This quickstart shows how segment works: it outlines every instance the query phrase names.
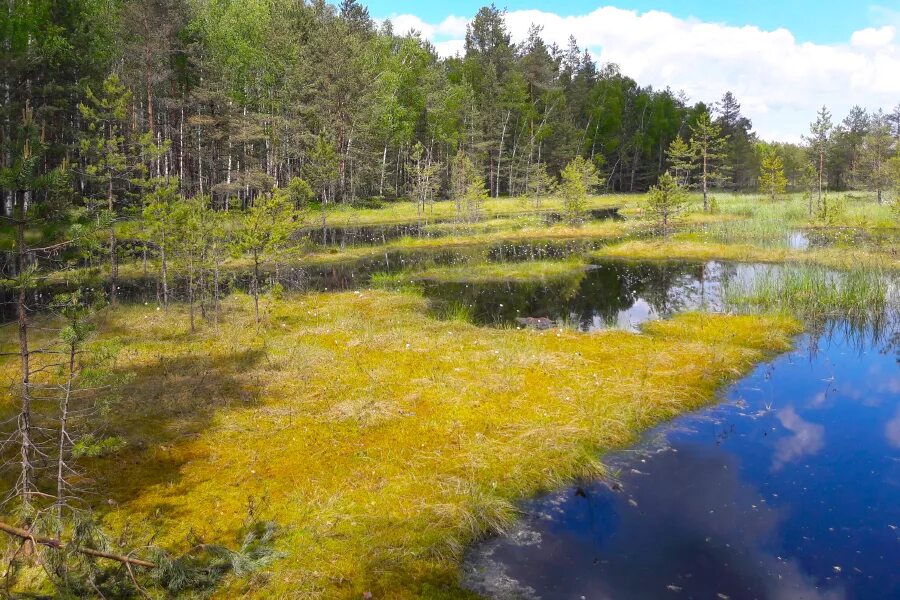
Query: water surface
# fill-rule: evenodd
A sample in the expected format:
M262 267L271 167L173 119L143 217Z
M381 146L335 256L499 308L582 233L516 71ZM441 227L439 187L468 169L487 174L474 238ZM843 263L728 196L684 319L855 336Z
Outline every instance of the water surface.
M760 366L726 392L723 404L676 420L649 433L640 445L604 459L619 475L615 479L575 486L527 503L522 524L511 536L489 541L470 552L465 568L467 585L491 597L562 598L900 599L900 339L895 322L890 337L834 324L826 334L801 336L796 350Z

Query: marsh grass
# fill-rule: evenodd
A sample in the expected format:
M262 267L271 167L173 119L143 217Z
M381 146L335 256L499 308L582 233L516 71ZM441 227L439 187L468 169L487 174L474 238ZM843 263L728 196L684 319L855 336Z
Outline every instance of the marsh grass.
M445 200L434 202L423 215L417 211L415 203L403 200L386 203L383 208L372 209L341 206L332 208L324 212L325 221L330 225L343 225L348 224L363 225L392 224L454 220L457 216L455 201ZM563 208L563 200L556 196L543 199L541 209L535 209L530 202L523 202L521 198L492 198L482 203L481 212L486 218L532 215L536 213L562 212ZM628 195L612 195L588 196L586 210L619 207L630 201ZM323 215L318 212L313 219L320 222Z
M847 228L863 230L895 229L900 225L893 216L887 204L878 205L868 194L829 193L830 207L834 209L828 223L822 223L815 215L809 216L806 196L799 194L789 194L774 202L763 196L751 194L724 196L719 204L722 217L733 216L740 218L734 219L724 219L708 224L702 231L705 240L714 242L729 243L749 243L780 246L786 246L791 232L801 229L814 228L834 229Z
M723 292L726 304L739 310L766 311L784 311L812 322L821 322L828 319L842 319L858 325L880 320L884 315L897 308L897 278L875 269L855 269L839 272L813 265L787 265L776 267L771 267L749 279L725 281Z
M458 562L466 545L486 533L503 531L515 516L515 502L541 491L602 472L599 453L631 443L643 429L715 399L716 390L773 352L786 350L799 326L784 316L724 316L688 314L646 326L644 333L500 330L429 317L427 301L418 294L371 291L289 296L271 301L257 330L250 298L239 293L226 299L219 329L188 330L185 306L173 305L168 312L124 305L105 313L97 342L115 349L115 371L130 378L122 400L109 414L109 433L122 436L128 444L119 456L92 460L88 474L104 492L95 505L112 531L128 529L134 538L153 536L156 545L178 545L188 530L208 542L229 540L242 526L250 504L258 517L279 522L283 532L276 543L285 556L264 577L232 582L221 597L361 598L367 591L377 598L466 598L458 583ZM15 360L2 358L0 374L14 379Z
M884 251L850 248L815 248L804 250L733 243L723 243L702 241L690 236L677 236L668 240L633 240L601 247L589 254L595 259L670 260L704 261L717 260L740 262L787 263L818 265L836 269L850 270L864 267L889 272L900 272L900 257L893 248Z

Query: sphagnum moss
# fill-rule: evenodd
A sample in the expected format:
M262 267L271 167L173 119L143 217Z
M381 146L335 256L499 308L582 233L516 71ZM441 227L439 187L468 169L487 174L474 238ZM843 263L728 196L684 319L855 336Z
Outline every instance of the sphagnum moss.
M843 248L821 248L805 250L757 246L748 244L730 244L689 240L675 238L670 240L633 240L600 248L591 254L595 259L616 258L638 260L691 260L696 261L719 260L739 262L792 263L818 265L839 269L873 268L889 271L900 271L900 258L895 254Z
M458 561L464 547L480 535L505 528L514 517L514 502L577 477L597 475L599 453L629 443L644 428L712 400L717 388L772 352L787 350L798 324L784 317L685 315L648 325L644 333L496 330L428 318L425 299L411 294L370 291L292 297L266 306L264 323L257 331L247 297L229 298L221 327L189 334L183 306L164 312L124 306L107 314L103 342L119 349L115 364L124 372L136 373L122 404L114 409L114 429L129 441L126 455L94 462L90 472L113 503L100 502L110 527L157 533L157 544L179 544L190 530L208 540L231 539L252 506L258 517L275 519L283 528L279 544L285 555L268 576L233 583L222 596L359 598L369 590L376 598L465 597L457 586Z

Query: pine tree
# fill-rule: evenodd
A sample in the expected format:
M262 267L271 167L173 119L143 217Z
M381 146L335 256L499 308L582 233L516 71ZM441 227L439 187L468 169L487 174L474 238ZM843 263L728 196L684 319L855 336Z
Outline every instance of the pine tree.
M810 130L805 139L816 170L818 203L823 215L827 217L827 202L824 192L826 182L825 177L826 160L830 147L830 140L829 136L833 128L831 114L824 105L818 112L816 121L810 124ZM809 213L812 217L812 203L809 207Z
M548 172L544 163L540 162L533 165L528 176L526 194L531 200L534 208L540 208L542 199L554 192L556 185L554 178Z
M759 187L760 191L766 195L774 202L777 196L785 192L787 184L787 180L784 174L783 162L777 149L773 146L763 146L761 153Z
M696 167L696 157L690 145L679 135L670 144L666 153L669 165L676 180L683 186L689 185L691 172Z
M884 114L880 112L873 115L869 125L869 131L863 138L857 171L858 178L865 183L868 188L876 193L876 199L880 205L883 201L883 192L890 186L891 178L888 166L888 162L893 152L894 143L889 122Z
M467 219L471 222L475 222L481 219L482 204L490 198L488 190L485 184L484 178L479 175L474 175L468 185L464 198L465 199Z
M692 135L690 143L691 150L697 161L697 166L700 170L699 176L703 197L703 208L705 212L709 211L708 191L710 186L710 182L717 180L725 170L721 163L726 158L725 147L728 138L723 135L720 126L711 120L709 113L705 111L699 115L696 123L691 128Z
M668 171L661 175L657 184L650 189L647 198L648 213L655 222L658 231L664 236L668 236L672 228L674 220L682 213L687 204L688 198L683 188L672 174Z
M568 163L561 173L561 192L563 199L565 217L571 223L578 223L582 221L586 205L587 197L590 191L600 183L596 168L593 163L581 156L577 156Z
M256 322L260 323L259 303L260 289L260 267L266 262L276 259L285 246L291 234L297 229L299 216L286 196L279 193L259 197L243 219L232 243L233 250L239 255L251 254L253 262L251 292L253 296Z
M122 83L117 75L113 74L106 78L99 93L95 93L88 87L86 102L79 105L79 111L87 126L87 133L81 138L80 149L83 157L88 161L86 172L96 182L101 200L97 203L98 219L108 222L108 241L110 301L113 306L117 300L118 268L115 221L123 190L130 182L132 177L143 173L144 165L129 154L126 142L125 131L128 113L132 105L132 94ZM140 141L146 146L152 143L148 137Z

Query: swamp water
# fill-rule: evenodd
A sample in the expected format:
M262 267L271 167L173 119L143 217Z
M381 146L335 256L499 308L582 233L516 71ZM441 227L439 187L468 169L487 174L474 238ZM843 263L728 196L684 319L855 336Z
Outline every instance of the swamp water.
M877 599L900 598L900 333L883 336L834 323L827 334L801 336L795 350L761 366L726 391L723 404L682 417L647 434L640 445L604 458L617 477L562 490L524 504L522 522L510 535L488 541L469 552L465 567L466 585L492 598L548 598Z
M518 326L524 321L534 321L591 331L613 327L636 331L641 323L688 310L722 311L725 307L724 290L728 282L747 282L776 268L769 265L749 265L722 263L713 261L703 264L680 262L627 262L611 260L598 262L570 275L541 280L476 283L426 281L419 283L438 313L463 313L476 323L497 326Z

